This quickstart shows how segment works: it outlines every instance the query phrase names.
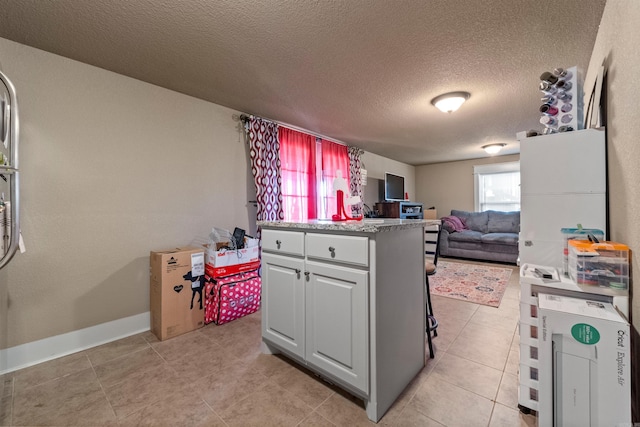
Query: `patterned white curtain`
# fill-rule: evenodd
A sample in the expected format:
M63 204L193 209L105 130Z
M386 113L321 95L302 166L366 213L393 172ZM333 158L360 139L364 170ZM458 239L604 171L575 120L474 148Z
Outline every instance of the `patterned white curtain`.
M352 215L357 216L362 215L364 202L362 184L361 170L362 168L361 156L364 152L364 150L354 147L348 147L348 151L350 167L350 189L351 195L359 195L362 202L352 206Z
M280 149L278 138L278 124L256 117L251 117L245 124L249 140L252 171L256 188L257 216L257 221L272 221L284 219L281 188L280 157L279 153Z

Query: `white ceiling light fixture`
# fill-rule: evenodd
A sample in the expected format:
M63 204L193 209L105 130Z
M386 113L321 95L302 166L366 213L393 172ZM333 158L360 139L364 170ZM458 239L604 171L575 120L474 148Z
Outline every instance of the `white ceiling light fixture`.
M462 104L470 98L470 93L461 91L456 92L452 92L440 95L432 99L431 102L433 105L443 112L448 113L454 112L459 109Z
M489 154L492 155L496 154L501 151L502 148L506 146L506 144L504 143L497 143L493 144L489 144L481 147Z

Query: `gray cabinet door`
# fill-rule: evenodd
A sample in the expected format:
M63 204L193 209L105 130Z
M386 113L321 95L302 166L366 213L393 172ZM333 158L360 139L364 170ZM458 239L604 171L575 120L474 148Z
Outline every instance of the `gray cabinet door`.
M303 280L304 274L304 261L301 259L276 255L263 252L262 259L262 337L303 359L305 354L305 289Z
M307 362L339 378L367 394L368 392L368 295L368 271L360 270L318 262L307 261L306 266L309 275L306 282L306 358Z

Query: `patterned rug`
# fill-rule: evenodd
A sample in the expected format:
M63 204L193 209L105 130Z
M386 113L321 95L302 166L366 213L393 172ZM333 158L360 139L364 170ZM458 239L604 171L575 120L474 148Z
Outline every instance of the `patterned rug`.
M429 277L431 295L437 295L495 307L498 307L500 303L513 269L493 266L450 262L439 260L435 274Z

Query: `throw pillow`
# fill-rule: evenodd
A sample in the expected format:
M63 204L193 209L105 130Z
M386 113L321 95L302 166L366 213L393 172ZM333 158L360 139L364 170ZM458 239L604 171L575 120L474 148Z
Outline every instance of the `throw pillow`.
M450 228L454 231L459 232L464 230L467 229L467 228L461 218L454 216L447 216L440 219L443 221L443 225L446 230L448 226Z
M444 218L441 219L442 223L442 228L448 232L448 233L452 233L456 231L452 222L447 220Z

